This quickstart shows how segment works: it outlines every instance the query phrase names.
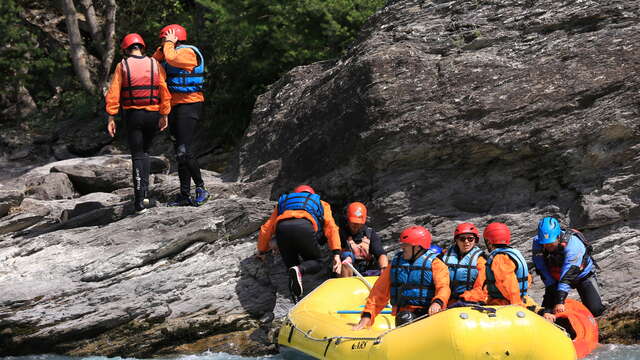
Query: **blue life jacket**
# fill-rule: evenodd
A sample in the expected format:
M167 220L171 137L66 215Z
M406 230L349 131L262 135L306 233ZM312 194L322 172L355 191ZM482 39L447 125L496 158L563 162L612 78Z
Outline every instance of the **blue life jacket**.
M478 270L477 268L478 258L483 255L483 251L475 245L466 255L460 259L459 251L457 246L452 245L442 257L443 262L449 267L451 293L452 298L457 298L463 293L468 290L471 290L478 276Z
M391 305L401 307L408 305L422 306L426 307L430 305L433 297L435 296L435 285L433 280L432 263L437 257L436 253L430 250L426 250L426 252L419 257L412 263L404 259L401 253L397 254L392 261L390 277L391 281L390 295Z
M305 210L311 215L315 221L318 228L318 232L321 234L324 223L324 209L319 195L306 192L300 193L293 193L281 195L278 201L278 216L288 210Z
M165 60L162 64L165 69L167 77L166 82L170 92L187 93L203 91L204 81L204 59L199 49L191 45L179 45L175 49L187 48L191 49L195 52L198 59L197 66L191 71L169 65Z
M520 296L523 297L527 295L528 285L528 269L526 261L520 252L516 249L509 247L500 247L492 251L486 263L486 281L488 293L491 298L502 299L506 299L504 297L495 284L495 277L491 267L493 261L496 255L501 254L506 254L515 263L516 267L515 273L520 290Z

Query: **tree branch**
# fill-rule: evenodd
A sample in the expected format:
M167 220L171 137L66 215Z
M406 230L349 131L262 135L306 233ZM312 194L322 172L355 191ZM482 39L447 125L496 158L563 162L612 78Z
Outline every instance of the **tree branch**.
M69 38L70 42L70 52L73 65L76 73L82 86L89 92L94 93L95 91L95 86L91 79L90 73L87 64L87 54L83 44L78 24L77 14L73 0L62 0L63 10Z
M106 52L103 43L102 34L99 29L96 16L95 8L92 0L81 0L81 4L83 5L85 14L86 20L89 26L90 31L92 40L102 59L104 62L105 52Z
M106 0L106 9L104 31L104 38L106 42L106 52L103 58L103 78L101 82L102 92L106 92L108 82L112 63L115 55L116 47L115 31L117 6L115 0Z

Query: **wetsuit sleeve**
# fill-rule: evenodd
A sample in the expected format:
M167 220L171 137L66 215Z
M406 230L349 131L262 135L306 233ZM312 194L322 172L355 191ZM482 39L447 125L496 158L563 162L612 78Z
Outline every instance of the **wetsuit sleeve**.
M162 47L158 47L152 56L155 59L160 62L164 61L164 55L162 49Z
M570 284L574 282L580 274L582 270L581 267L584 256L586 252L586 248L581 241L572 236L564 249L565 254L564 261L561 271L560 278L557 288L558 294L557 303L563 303L571 288Z
M494 258L491 268L494 274L496 281L496 286L502 295L508 300L510 304L523 305L520 295L520 290L515 272L516 270L516 265L507 254L497 254Z
M193 71L193 70L198 64L198 59L196 53L192 49L188 48L181 48L177 50L175 48L175 44L171 42L167 41L163 43L163 50L164 58L169 65L189 71Z
M323 232L327 239L327 244L329 249L335 254L339 254L341 247L340 240L339 229L335 222L332 215L331 208L329 204L321 200L324 210L324 221Z
M371 324L375 323L375 318L384 308L388 304L390 297L390 284L391 286L390 275L391 267L387 267L381 274L380 276L373 286L368 298L363 312L363 316L368 313L371 318Z
M386 253L382 245L382 242L376 231L372 229L371 232L371 237L370 241L371 253L375 258L379 258L382 255L386 255Z
M119 111L120 107L120 96L122 77L121 65L122 64L118 63L112 76L109 88L105 96L106 112L110 115L117 115Z
M546 287L551 286L556 284L555 279L551 275L545 263L543 253L543 246L537 243L537 237L534 237L532 249L533 261L537 272L540 276L545 286Z
M451 294L450 283L450 278L449 271L447 265L443 261L437 258L432 261L432 268L433 278L435 286L435 294L432 302L439 300L441 301L441 305L443 309L448 302Z
M462 294L460 296L463 300L471 302L486 302L488 294L485 286L484 285L486 278L486 260L481 255L478 259L476 268L478 269L478 275L475 281L472 289L466 291Z
M277 206L273 211L269 219L261 226L258 238L257 249L260 252L265 252L269 250L269 242L274 234L277 221L276 222L278 215Z
M171 108L171 95L168 89L166 82L166 73L163 67L158 63L159 67L160 79L159 89L160 99L161 99L159 113L162 115L169 115Z

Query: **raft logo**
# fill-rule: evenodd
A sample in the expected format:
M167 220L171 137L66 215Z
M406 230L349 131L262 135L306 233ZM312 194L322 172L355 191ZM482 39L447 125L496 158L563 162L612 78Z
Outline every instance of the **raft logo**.
M366 348L367 342L368 341L360 341L358 342L353 344L352 346L352 350L362 350Z

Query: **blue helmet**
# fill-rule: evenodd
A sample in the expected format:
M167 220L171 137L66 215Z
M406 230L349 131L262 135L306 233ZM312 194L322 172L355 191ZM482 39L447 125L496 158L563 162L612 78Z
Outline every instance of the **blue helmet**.
M540 245L554 243L557 239L561 232L561 227L559 222L556 218L552 217L544 217L539 221L538 228L538 242Z

